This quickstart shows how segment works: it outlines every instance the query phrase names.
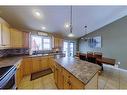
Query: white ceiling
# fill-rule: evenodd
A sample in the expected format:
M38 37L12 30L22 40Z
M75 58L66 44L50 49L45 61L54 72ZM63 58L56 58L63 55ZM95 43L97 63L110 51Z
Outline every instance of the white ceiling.
M70 33L66 31L64 27L65 23L69 23L70 19L70 6L0 6L0 16L6 20L9 24L16 28L26 30L42 31L41 27L45 25L46 29L45 31L53 33L57 33L62 35L66 37L66 36ZM92 32L118 19L127 15L127 6L73 6L73 32L76 38L80 37L86 34L83 28L86 24L88 26L87 31L88 32ZM33 15L33 11L36 10L40 12L41 16L41 18L38 18Z

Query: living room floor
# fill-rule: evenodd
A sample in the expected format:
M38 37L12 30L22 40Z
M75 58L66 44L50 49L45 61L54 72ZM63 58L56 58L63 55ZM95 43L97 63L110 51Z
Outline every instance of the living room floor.
M123 71L120 70L112 66L106 65L104 65L104 70L101 75L99 75L98 85L98 89L127 89L127 72ZM30 81L30 74L29 76L25 76L21 82L19 88L17 89L57 89L57 88L54 81L53 73L48 75L47 75L43 77Z

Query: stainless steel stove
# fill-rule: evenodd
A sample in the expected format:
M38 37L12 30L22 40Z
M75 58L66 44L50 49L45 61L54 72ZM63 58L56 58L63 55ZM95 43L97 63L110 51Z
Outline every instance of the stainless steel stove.
M12 66L9 66L0 68L0 89L12 89L14 87L15 83L15 76L16 68L13 64Z

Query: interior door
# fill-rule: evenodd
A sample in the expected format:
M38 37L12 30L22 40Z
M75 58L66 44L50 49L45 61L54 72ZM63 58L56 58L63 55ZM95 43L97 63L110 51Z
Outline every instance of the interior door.
M64 41L64 43L63 50L66 56L73 57L74 55L74 42Z
M64 43L63 47L63 51L65 54L65 56L68 56L69 49L68 46L68 42L64 41L63 45Z
M74 56L74 43L72 42L69 43L69 47L70 53L69 51L69 56L72 57Z

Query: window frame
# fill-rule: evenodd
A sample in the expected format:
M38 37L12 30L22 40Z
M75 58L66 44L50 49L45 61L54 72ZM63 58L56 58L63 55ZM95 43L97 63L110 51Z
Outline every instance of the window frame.
M41 51L42 49L42 51L45 50L51 50L51 46L52 48L51 43L52 45L51 37L49 36L45 37L47 36L34 35L31 35L30 40L31 42L30 47L33 52L34 50L32 48L32 37L41 37L42 47ZM49 49L44 49L44 39L49 39L50 41L49 45L50 45Z

